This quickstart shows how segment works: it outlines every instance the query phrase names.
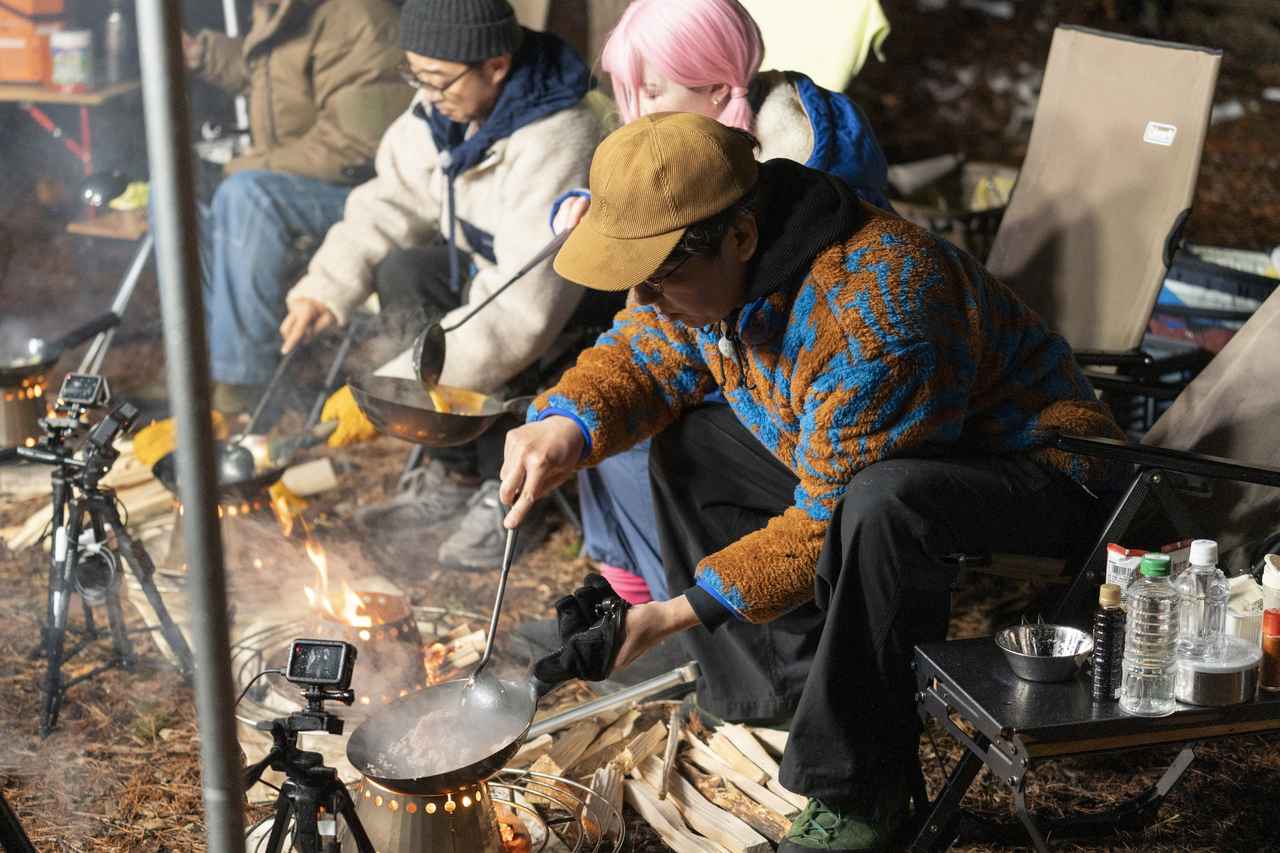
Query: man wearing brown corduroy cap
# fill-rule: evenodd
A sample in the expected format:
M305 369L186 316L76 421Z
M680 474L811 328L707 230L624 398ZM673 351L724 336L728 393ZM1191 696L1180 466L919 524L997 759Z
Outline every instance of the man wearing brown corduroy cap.
M756 164L751 137L700 115L660 114L639 119L611 135L596 152L589 177L593 204L556 259L558 273L591 289L632 291L636 301L558 383L532 403L527 425L508 434L500 496L514 505L506 524L518 525L531 504L576 471L654 435L652 482L669 585L678 597L630 608L617 642L608 624L580 631L603 592L595 582L559 604L565 648L536 665L536 676L549 683L625 665L655 643L678 631L703 668L698 702L719 717L743 720L792 720L780 781L810 798L782 845L783 852L884 849L901 823L918 769L910 655L917 642L945 637L953 572L944 555L988 551L1063 556L1101 519L1107 471L1052 448L1052 434L1121 435L1078 368L1068 345L972 257L891 214L858 201L838 179L785 160ZM718 387L730 407L698 405Z

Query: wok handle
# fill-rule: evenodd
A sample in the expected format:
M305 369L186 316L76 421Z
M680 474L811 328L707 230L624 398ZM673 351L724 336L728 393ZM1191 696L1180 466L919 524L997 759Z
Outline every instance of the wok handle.
M53 354L59 354L65 350L72 349L88 340L96 335L114 328L121 322L121 317L113 312L107 312L87 322L49 343L47 351Z
M494 607L491 616L485 646L480 660L473 671L471 678L475 679L485 667L491 658L497 626L516 547L518 530L513 528L508 530ZM509 508L503 505L504 513Z

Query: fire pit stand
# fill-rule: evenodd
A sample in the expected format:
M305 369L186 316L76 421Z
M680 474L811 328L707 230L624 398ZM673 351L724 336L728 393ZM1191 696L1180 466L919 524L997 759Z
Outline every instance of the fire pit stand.
M619 810L594 796L586 786L561 777L524 770L503 770L485 783L434 796L405 796L363 779L350 786L360 819L379 853L607 853L621 853L625 840L625 822ZM271 829L270 817L249 831L245 853L261 853ZM354 839L347 837L342 841L342 853L354 852Z

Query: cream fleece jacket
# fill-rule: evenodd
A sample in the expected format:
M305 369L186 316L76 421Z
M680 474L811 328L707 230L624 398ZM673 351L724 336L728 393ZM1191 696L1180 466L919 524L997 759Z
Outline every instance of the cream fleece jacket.
M460 250L470 253L477 270L470 283L467 303L445 315L442 322L446 328L496 289L548 241L547 213L556 197L569 188L585 184L593 151L605 133L599 110L592 109L590 94L582 103L525 126L493 145L484 161L458 176L454 184L458 218L492 235L496 264L490 263L470 246L460 224L456 233ZM447 190L437 151L426 123L412 113L416 102L391 125L380 144L376 159L377 177L351 191L342 221L331 228L303 278L289 291L287 302L308 297L326 306L343 324L372 291L374 268L393 249L426 245L448 225ZM485 392L494 391L536 360L554 341L578 305L582 289L558 277L548 262L532 271L457 331L447 334L442 384ZM378 371L379 375L413 378L410 353L405 351Z

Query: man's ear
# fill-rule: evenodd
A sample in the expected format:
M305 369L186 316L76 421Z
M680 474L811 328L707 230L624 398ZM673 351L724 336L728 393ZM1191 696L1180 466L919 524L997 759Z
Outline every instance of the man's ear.
M493 86L499 86L509 77L513 63L512 57L509 53L490 58L483 61L480 68L482 76Z
M759 235L758 224L754 214L744 213L737 218L729 232L731 250L740 262L746 263L753 257L758 246Z

